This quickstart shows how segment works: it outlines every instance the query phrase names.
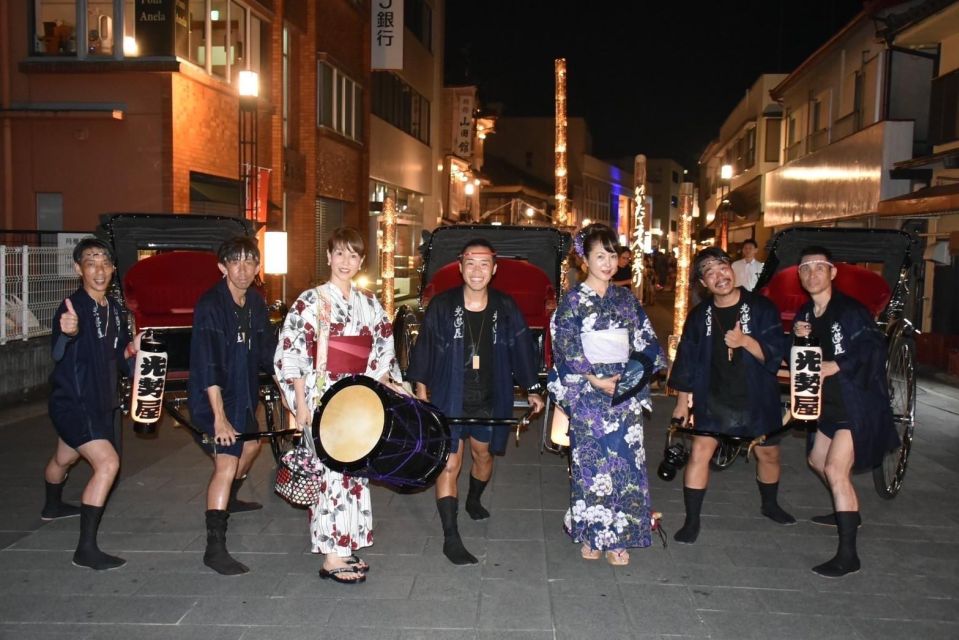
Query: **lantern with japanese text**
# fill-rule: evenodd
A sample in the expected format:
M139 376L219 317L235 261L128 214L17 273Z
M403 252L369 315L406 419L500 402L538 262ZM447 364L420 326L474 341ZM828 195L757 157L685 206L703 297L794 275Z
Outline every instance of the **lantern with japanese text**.
M133 420L133 429L138 435L149 435L155 433L157 424L161 416L168 360L165 343L156 336L153 331L148 330L141 339L140 349L137 355L132 386L131 409L130 413Z
M822 350L815 338L796 336L790 352L790 412L793 419L806 421L817 420L820 416L822 377L821 379Z

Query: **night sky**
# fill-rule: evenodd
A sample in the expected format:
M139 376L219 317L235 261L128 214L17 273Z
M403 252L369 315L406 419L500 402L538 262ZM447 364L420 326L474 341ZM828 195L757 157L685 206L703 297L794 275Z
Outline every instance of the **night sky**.
M745 0L702 0L695 2L624 0L574 1L508 0L447 0L446 84L478 84L483 104L501 103L503 116L552 116L554 112L553 59L566 56L568 68L568 115L586 117L594 140L594 156L613 159L643 153L652 158L671 157L694 173L700 154L716 135L724 119L760 74L791 71L861 11L862 2L849 0Z

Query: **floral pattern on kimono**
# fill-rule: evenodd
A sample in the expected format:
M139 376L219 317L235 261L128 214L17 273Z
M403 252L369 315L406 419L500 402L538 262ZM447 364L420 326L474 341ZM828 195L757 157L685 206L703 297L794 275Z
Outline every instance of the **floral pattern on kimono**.
M564 519L565 528L575 542L586 542L595 550L646 547L651 544L651 510L642 419L643 407L649 404L649 388L617 406L611 406L611 397L592 387L584 374L607 377L622 373L626 363L591 364L584 355L581 334L594 331L626 328L631 350L645 355L658 371L665 367L665 358L646 314L628 288L610 286L602 297L583 282L563 297L552 320L554 370L550 378L549 389L555 401L569 413L572 460L571 503Z
M372 347L364 374L377 380L389 376L399 380L400 374L395 356L391 322L380 304L372 294L354 286L346 298L336 285L328 283L303 292L293 304L282 328L275 357L276 374L288 404L295 411L296 402L293 381L299 378L304 379L306 399L310 413L314 412L324 392L347 374L332 374L325 371L325 353L320 356L320 372L317 371L317 345L325 346L324 326L331 336L372 335ZM367 479L336 472L321 464L320 486L321 496L319 503L309 509L311 541L313 553L335 553L341 557L348 557L357 549L373 544L371 501ZM322 292L329 304L329 317L320 317L321 309L318 292Z

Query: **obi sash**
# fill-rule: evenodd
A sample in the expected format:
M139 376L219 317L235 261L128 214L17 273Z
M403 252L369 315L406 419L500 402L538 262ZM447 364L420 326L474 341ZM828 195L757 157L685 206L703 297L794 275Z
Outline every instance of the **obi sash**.
M363 374L366 370L369 357L372 347L372 336L368 335L361 336L329 336L326 369L328 373L337 374Z
M629 336L627 328L618 328L581 333L584 355L591 364L603 364L624 363L629 359L630 351Z

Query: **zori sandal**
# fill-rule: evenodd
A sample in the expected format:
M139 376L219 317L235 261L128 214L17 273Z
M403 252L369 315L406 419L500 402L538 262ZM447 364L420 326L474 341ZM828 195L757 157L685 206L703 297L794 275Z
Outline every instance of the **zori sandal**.
M350 565L346 567L340 567L328 570L320 568L318 576L322 579L329 579L341 584L358 584L366 581L366 575ZM341 575L345 573L353 573L359 577L354 578L347 578Z
M606 551L606 557L609 564L613 566L626 566L629 562L629 553L624 549L617 550Z
M351 555L350 557L344 559L347 565L356 570L365 574L370 571L370 567L367 562L363 560L359 557L355 555Z
M602 551L591 548L588 543L583 543L581 550L581 555L583 559L590 560L599 560L602 555Z

